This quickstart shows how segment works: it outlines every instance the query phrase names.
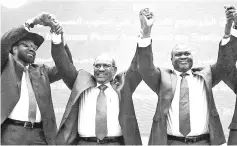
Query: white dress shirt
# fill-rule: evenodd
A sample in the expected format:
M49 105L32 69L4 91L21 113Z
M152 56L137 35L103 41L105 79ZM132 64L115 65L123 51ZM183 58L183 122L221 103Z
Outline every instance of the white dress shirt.
M96 107L97 98L101 89L97 88L101 85L99 84L98 83L97 87L92 87L84 91L79 98L79 104L78 125L78 131L80 136L83 137L96 137L95 132L95 127ZM107 126L108 132L107 136L110 137L116 136L120 136L123 134L122 133L118 118L119 112L119 98L116 92L108 82L107 84L105 84L108 88L104 91L107 99Z
M8 117L8 118L21 121L29 121L28 117L29 107L29 97L27 85L26 82L25 73L24 71L22 76L21 83L21 91L20 98L16 105L13 109L9 116ZM36 116L36 121L34 122L41 122L41 114L37 103ZM27 66L27 70L28 68L30 66ZM17 62L17 63L21 64L18 62Z
M207 102L206 91L205 87L204 80L201 76L192 74L191 70L190 70L186 72L190 74L185 77L188 83L189 91L189 96L190 116L190 124L191 130L189 134L186 136L196 136L207 133L209 132L208 127L209 120L209 116ZM167 124L167 134L175 136L183 137L183 136L179 131L179 107L180 89L180 85L182 77L180 76L181 72L174 70L177 76L177 83L175 93L167 117L168 117Z
M189 88L189 93L190 115L191 132L186 136L196 136L210 132L209 131L208 127L209 119L209 113L207 105L206 90L204 86L204 80L201 76L195 75L193 75L191 70L188 71L189 76L186 76ZM183 137L183 136L179 131L179 105L180 87L180 83L182 78L180 75L181 73L175 70L174 70L177 76L177 83L175 93L167 117L168 117L167 124L167 134L175 136ZM150 45L151 43L151 37L147 38L139 38L138 43L139 47L146 47ZM230 40L230 38L223 38L221 41L221 45L226 45ZM232 30L232 35L237 36L236 34L237 34L236 30Z

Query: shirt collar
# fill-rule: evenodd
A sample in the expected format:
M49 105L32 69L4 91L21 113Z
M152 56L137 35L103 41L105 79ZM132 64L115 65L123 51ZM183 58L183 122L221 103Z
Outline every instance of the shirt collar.
M174 69L173 71L175 72L177 76L179 76L183 73L181 72L180 72ZM192 70L191 69L186 72L188 75L192 75Z
M15 59L16 62L24 68L25 68L29 69L29 65L25 66L21 63Z
M111 82L107 82L109 83L103 84L107 86L107 88L111 88L112 87L110 83ZM100 85L103 85L97 82L97 87L96 85L97 89Z

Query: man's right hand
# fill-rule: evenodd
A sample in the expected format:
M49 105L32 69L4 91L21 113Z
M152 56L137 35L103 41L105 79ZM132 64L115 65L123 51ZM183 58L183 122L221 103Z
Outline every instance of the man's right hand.
M43 12L44 13L42 13L37 16L33 18L28 20L27 23L35 25L39 25L48 26L52 29L50 30L55 30L56 28L56 24L55 17L51 14Z
M149 8L144 8L146 9L142 9L139 13L139 17L141 24L141 32L142 36L140 37L145 38L146 38L150 37L151 31L151 29L155 20L154 17L153 13L149 11Z
M232 25L232 24L234 20L234 15L236 12L236 10L234 6L225 6L226 12L225 10L227 23Z

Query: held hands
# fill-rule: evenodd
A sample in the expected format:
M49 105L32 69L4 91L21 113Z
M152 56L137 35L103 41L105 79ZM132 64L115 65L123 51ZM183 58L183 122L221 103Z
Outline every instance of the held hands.
M227 10L225 11L226 17L226 23L225 30L225 34L224 38L226 37L230 37L229 36L231 32L231 28L234 21L235 21L235 24L237 24L237 14L236 10L234 6L227 6L223 7Z
M151 29L155 20L154 17L153 13L149 11L149 8L144 8L146 9L142 9L139 13L139 17L141 25L141 30L142 38L146 38L150 37L151 31Z
M63 29L62 27L55 18L52 14L46 13L44 12L35 17L27 21L27 23L30 23L28 24L35 26L33 25L38 25L49 26L51 28L51 32L55 32L57 34L61 34L63 33Z

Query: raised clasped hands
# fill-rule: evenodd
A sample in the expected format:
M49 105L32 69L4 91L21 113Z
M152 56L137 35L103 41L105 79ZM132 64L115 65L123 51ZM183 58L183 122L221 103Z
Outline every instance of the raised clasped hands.
M144 8L146 9L142 9L139 13L139 17L141 25L141 33L142 37L141 35L142 38L146 38L150 37L151 31L151 29L155 20L154 17L153 12L150 11L149 8Z
M62 34L63 32L63 28L55 18L53 15L45 12L42 13L35 17L29 20L28 21L28 22L34 24L32 25L36 25L49 26L51 28L51 32L55 32L57 34Z

